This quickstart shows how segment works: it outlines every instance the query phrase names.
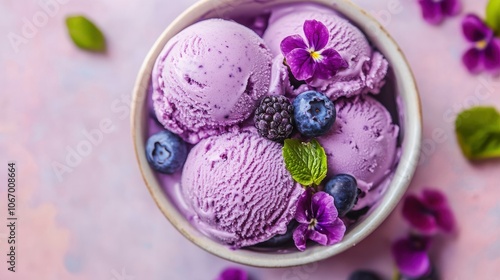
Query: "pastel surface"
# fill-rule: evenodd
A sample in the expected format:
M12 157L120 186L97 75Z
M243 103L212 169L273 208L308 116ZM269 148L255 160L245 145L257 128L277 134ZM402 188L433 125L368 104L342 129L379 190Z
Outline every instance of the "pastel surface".
M17 46L18 53L6 38L10 33L23 34L24 18L30 20L43 9L34 1L0 1L0 32L4 39L0 44L0 82L2 89L0 97L0 157L5 165L8 160L16 160L19 167L19 215L23 221L19 224L18 273L7 272L3 255L0 267L0 279L28 280L35 279L115 279L212 279L230 263L210 255L189 242L169 224L157 208L144 186L132 148L129 123L130 94L139 68L146 54L162 30L181 12L195 1L137 1L102 0L90 2L60 0L59 8L42 24ZM456 237L438 240L433 257L444 279L497 279L500 265L500 206L497 174L500 167L498 160L472 165L461 154L454 136L453 119L461 109L478 104L490 104L500 108L500 80L481 75L472 77L461 63L461 55L468 47L460 32L460 17L449 19L440 27L431 26L422 21L417 1L378 0L366 1L354 1L380 19L404 51L415 74L422 97L424 122L422 160L410 189L412 193L427 185L438 187L446 193L455 212L459 228ZM255 279L346 279L350 272L359 268L373 268L389 278L393 265L390 255L390 243L405 234L406 230L398 209L375 233L347 252L331 259L301 267L285 269L248 269ZM64 25L65 15L83 13L92 18L103 30L110 45L107 55L88 54L77 49L69 40ZM92 150L79 159L68 156L88 138L82 131L93 132ZM465 10L483 15L486 0L463 0ZM5 199L7 190L3 184L0 188L0 222L6 219ZM6 252L7 228L3 225L0 229L0 252ZM54 171L53 162L66 164L67 156L72 165L63 174ZM6 182L6 168L0 172L0 182Z

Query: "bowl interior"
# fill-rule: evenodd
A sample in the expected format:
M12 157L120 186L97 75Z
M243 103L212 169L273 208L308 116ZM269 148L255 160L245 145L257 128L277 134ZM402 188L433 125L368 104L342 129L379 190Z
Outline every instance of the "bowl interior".
M388 185L384 195L373 210L348 231L341 242L332 246L312 246L303 252L261 252L249 250L233 250L216 242L202 234L189 223L164 191L158 179L145 158L145 144L148 134L147 120L149 113L147 108L148 100L148 90L152 69L157 57L168 40L183 29L202 18L222 17L227 18L240 14L256 13L278 4L304 2L296 0L270 0L266 1L248 0L205 0L197 3L178 17L163 33L152 48L144 62L137 79L133 94L132 113L132 133L137 159L145 182L158 207L175 227L189 240L211 253L228 260L248 265L263 267L282 267L300 265L318 261L337 254L357 244L383 222L397 204L407 188L416 168L420 148L421 124L420 101L413 76L404 56L397 45L383 27L364 11L347 0L320 0L308 1L331 7L342 14L362 30L374 46L382 53L390 63L393 77L392 87L398 92L395 104L399 109L396 119L402 129L401 134L401 155L399 163L392 179Z

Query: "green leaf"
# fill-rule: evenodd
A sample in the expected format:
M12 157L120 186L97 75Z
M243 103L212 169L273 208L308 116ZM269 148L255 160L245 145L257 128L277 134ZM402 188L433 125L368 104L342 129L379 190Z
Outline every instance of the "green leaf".
M500 157L500 115L496 109L492 107L474 107L459 114L455 123L455 130L459 144L465 156L469 159L473 160L495 158Z
M495 32L498 36L500 33L500 0L490 0L487 6L486 11L486 22Z
M304 186L319 185L326 176L327 174L327 158L323 147L315 139L308 143L304 143L297 139L286 139L283 148L283 155L286 167L291 174L294 180Z
M84 16L76 15L78 16L70 16L66 18L66 23L68 30L70 36L73 41L79 48L90 51L99 52L104 52L106 49L106 43L105 38L103 34L96 25Z

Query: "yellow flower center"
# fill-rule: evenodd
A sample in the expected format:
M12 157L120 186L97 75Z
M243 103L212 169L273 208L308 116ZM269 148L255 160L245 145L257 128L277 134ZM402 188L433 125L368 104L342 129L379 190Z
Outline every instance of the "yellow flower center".
M318 223L317 219L314 218L310 220L308 227L309 230L314 230L316 226Z
M313 60L317 61L321 59L322 57L320 53L316 51L311 50L310 53L310 54L313 59Z
M488 44L486 40L482 40L476 43L476 48L480 50L484 50L487 46Z

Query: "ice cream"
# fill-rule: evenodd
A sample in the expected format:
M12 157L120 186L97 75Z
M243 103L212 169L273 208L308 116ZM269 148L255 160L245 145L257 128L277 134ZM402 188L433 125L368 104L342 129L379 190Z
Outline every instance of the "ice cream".
M277 239L287 239L283 244L289 244L297 229L316 230L317 225L312 219L293 222L298 202L305 189L292 178L294 160L285 167L282 148L294 153L309 165L301 169L312 174L325 158L319 153L300 152L300 142L310 142L317 139L327 154L328 175L314 184L302 183L317 193L327 193L339 202L346 188L334 188L341 178L353 177L338 174L351 174L354 178L346 183L351 191L344 208L340 203L323 209L345 209L343 219L353 223L374 206L389 186L397 160L399 128L393 122L387 109L372 96L380 91L385 82L388 66L386 59L372 47L363 33L350 22L331 9L311 4L292 4L263 10L262 15L247 15L243 18L202 20L188 27L170 39L159 56L152 72L152 103L156 117L163 127L191 144L186 146L189 151L181 172L159 176L166 194L194 227L207 236L234 249L256 245L276 248ZM304 67L304 62L285 64L280 45L284 38L297 34L301 37L323 36L322 41L330 51L335 51L347 62L329 75L312 71L310 78L303 76L303 82L293 78L300 75L293 66ZM172 138L164 136L146 151L153 155L148 158L151 168L166 165L164 159L174 156ZM323 71L327 71L334 63L308 45L309 41L302 41L302 54L316 63L322 62ZM380 96L392 97L391 80ZM334 125L315 126L329 115ZM310 28L307 36L302 29L315 19L316 29ZM297 144L284 147L283 142L290 138L298 138ZM304 97L304 102L295 102L308 91L312 91L315 98ZM150 127L149 136L154 137L160 127ZM310 236L297 233L297 239L303 241ZM299 208L308 211L314 208L300 204ZM287 61L295 61L289 51ZM313 132L301 129L310 125ZM285 131L284 135L268 132ZM298 182L302 175L293 174Z
M253 112L260 98L268 93L270 81L271 63L271 54L264 42L255 32L237 23L220 19L210 19L193 24L179 33L167 43L155 64L152 75L154 108L158 119L167 129L179 135L186 141L193 144L207 137L238 129L238 125L247 119Z
M302 188L296 184L285 167L280 144L270 141L250 132L229 133L209 138L201 141L191 150L184 167L181 183L184 197L195 213L192 218L193 222L203 231L215 239L236 248L253 245L267 240L277 234L284 234L288 224L294 216L298 196L302 193Z
M288 36L296 34L304 36L303 25L306 20L315 19L326 25L330 33L330 39L326 48L334 48L349 64L348 68L341 71L330 80L316 79L309 83L308 87L292 92L297 94L313 87L322 92L332 99L336 99L343 96L348 97L368 93L378 93L383 85L388 68L388 63L380 53L374 50L362 32L347 20L332 10L309 4L299 4L274 9L269 20L269 25L263 37L273 53L275 65L272 75L281 77L286 73L280 46L282 40ZM285 90L273 83L272 91L279 92Z
M336 101L337 119L333 127L327 135L322 136L317 139L325 150L327 156L329 176L341 173L353 175L357 179L360 189L365 192L382 181L393 169L397 150L397 140L399 129L392 121L390 114L383 105L370 96L360 96L348 99L343 98Z

